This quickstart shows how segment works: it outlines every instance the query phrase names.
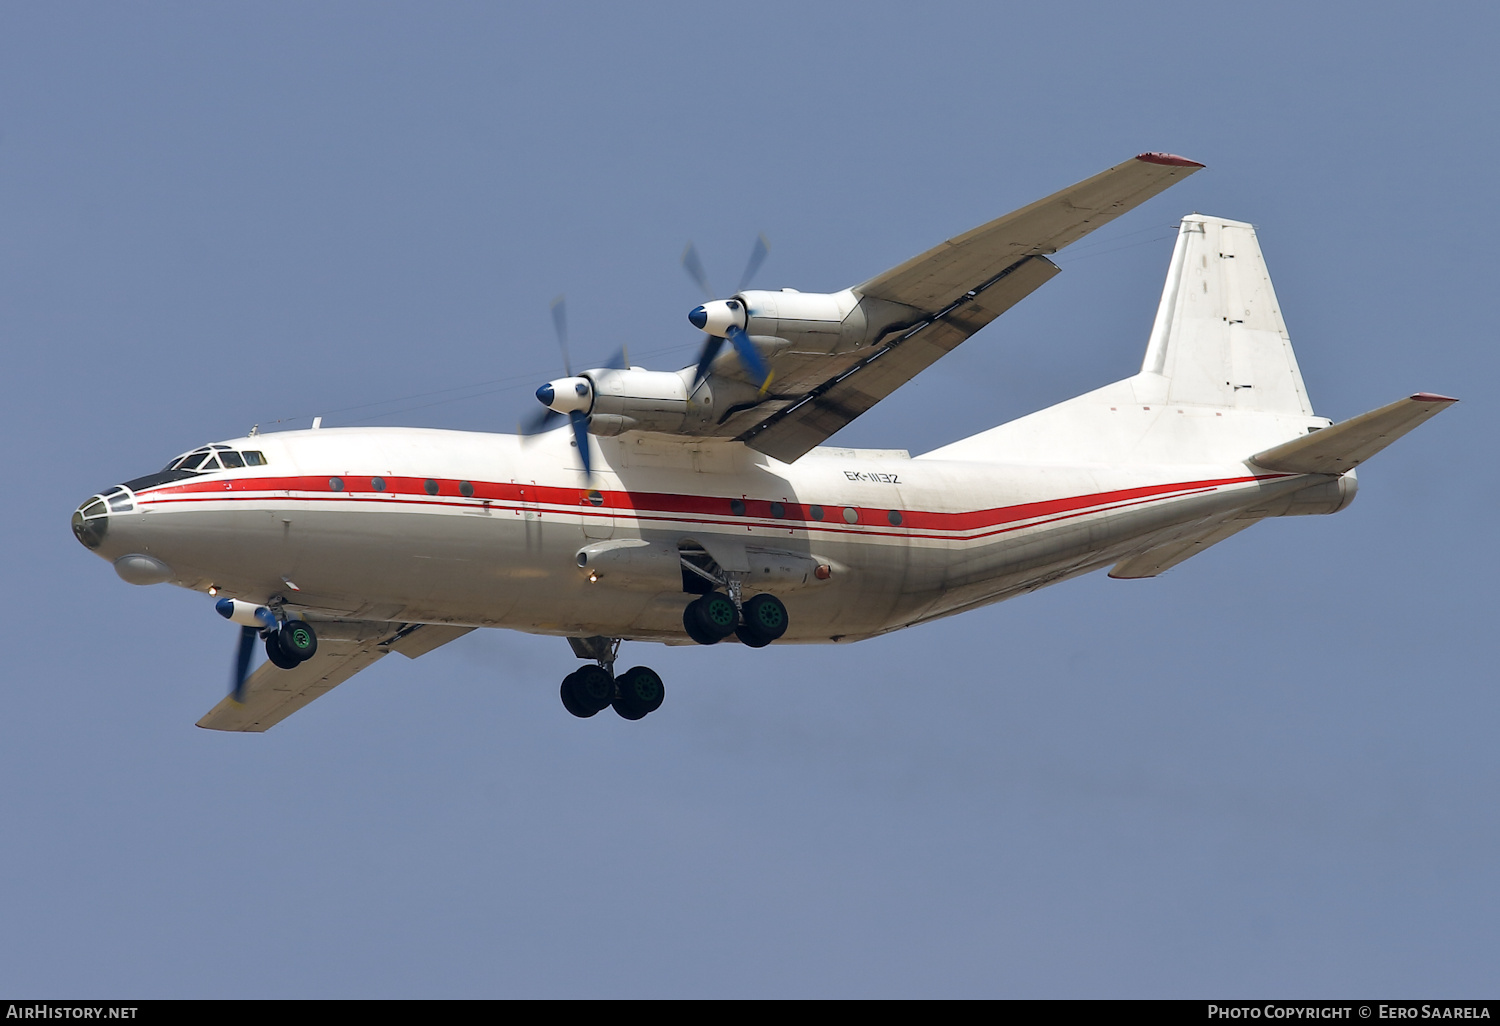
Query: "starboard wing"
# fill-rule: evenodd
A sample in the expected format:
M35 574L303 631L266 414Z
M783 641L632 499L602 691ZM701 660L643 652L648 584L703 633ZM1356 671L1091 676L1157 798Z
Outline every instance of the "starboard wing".
M228 695L196 723L201 727L224 731L263 732L393 651L415 658L469 632L474 628L367 621L318 621L315 626L319 638L316 655L292 669L285 671L267 662L246 679L243 703Z

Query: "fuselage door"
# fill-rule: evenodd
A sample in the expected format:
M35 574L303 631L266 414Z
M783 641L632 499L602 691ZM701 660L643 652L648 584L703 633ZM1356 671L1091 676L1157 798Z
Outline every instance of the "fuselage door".
M540 490L534 480L513 480L512 484L517 489L518 499L517 515L521 519L527 550L540 549L542 545L544 519L540 501Z
M599 488L587 488L580 492L580 506L584 538L591 540L602 540L611 538L614 533L614 515L608 504L608 499Z

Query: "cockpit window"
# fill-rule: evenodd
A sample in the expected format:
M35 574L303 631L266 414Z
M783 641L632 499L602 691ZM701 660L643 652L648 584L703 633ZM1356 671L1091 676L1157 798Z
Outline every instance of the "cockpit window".
M199 450L182 456L169 465L167 469L172 470L196 470L207 456L208 452Z
M256 451L235 452L223 444L203 447L178 457L168 464L166 471L210 472L226 468L239 468L247 466L262 466L267 464L262 452Z

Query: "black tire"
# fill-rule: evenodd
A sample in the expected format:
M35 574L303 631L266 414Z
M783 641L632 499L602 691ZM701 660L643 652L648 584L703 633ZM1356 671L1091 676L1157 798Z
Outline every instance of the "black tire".
M738 619L738 613L730 599L721 593L711 592L690 603L684 612L684 627L690 638L700 644L715 644L733 633Z
M578 703L574 686L577 674L573 673L564 678L561 685L560 694L562 703L569 713L578 718L587 718L596 714L600 710Z
M280 645L284 654L301 662L305 661L313 657L317 650L317 637L312 627L303 620L288 620L277 632Z
M638 720L659 708L664 700L664 686L659 675L648 667L635 667L616 678L618 693L612 704L618 715L628 720Z
M736 628L735 633L741 643L751 648L762 648L767 646L774 640L757 632L747 625L742 625Z
M714 645L721 639L716 635L706 632L699 624L696 600L686 607L683 614L683 626L686 633L693 642L702 645Z
M789 617L784 604L771 594L760 594L749 599L743 606L743 624L738 636L744 641L747 633L755 638L764 638L764 642L751 647L761 647L782 637L789 626Z
M294 669L301 661L286 654L281 644L280 630L267 633L265 637L265 648L268 660L277 667L286 670Z
M585 665L571 675L575 700L579 706L590 710L590 716L610 706L616 695L616 683L614 678L601 667Z

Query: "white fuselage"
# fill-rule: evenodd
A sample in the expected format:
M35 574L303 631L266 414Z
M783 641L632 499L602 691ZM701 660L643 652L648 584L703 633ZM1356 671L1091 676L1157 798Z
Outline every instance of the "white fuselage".
M736 443L644 435L594 439L593 477L585 479L567 429L524 441L516 436L435 430L371 428L298 431L230 440L227 446L263 452L265 463L144 487L129 502L116 500L95 551L113 561L140 553L166 566L173 584L263 603L276 598L315 615L508 628L545 634L685 642L682 613L691 598L673 561L667 574L592 573L580 568L580 549L645 538L661 551L704 549L723 571L740 571L745 596L768 590L784 601L791 616L784 642L852 641L995 601L1104 566L1239 510L1253 510L1314 482L1308 476L1266 473L1239 462L1058 465L959 460L874 450L817 449L790 466Z

